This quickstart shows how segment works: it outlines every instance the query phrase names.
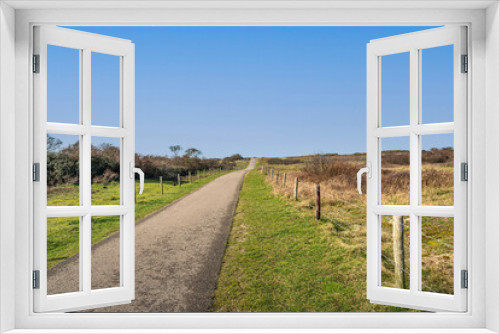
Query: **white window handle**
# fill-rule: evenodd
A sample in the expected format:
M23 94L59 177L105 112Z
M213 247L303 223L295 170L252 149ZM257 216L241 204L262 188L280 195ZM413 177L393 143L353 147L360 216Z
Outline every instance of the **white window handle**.
M362 194L361 184L362 176L363 173L367 173L367 178L371 178L371 162L367 162L367 167L360 169L357 174L357 187L359 194Z
M140 190L139 194L142 194L144 189L144 172L139 168L135 168L133 162L130 162L129 166L130 168L130 178L134 179L135 177L135 173L139 174L140 180Z

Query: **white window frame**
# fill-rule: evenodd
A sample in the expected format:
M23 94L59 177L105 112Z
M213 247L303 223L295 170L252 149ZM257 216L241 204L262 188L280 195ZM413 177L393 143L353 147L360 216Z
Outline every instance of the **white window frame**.
M40 288L34 290L34 312L69 311L129 303L134 299L135 293L135 237L135 182L134 167L135 153L134 44L126 40L57 27L35 26L34 31L34 53L39 55L39 73L33 76L34 88L34 162L40 163L39 182L33 183L34 216L33 223L34 239L33 258L34 270L39 270ZM70 124L47 122L47 48L48 44L78 50L80 62L80 119L78 124ZM79 217L79 291L66 293L47 295L47 219L51 217ZM78 136L80 156L79 161L80 171L79 206L47 206L47 154L46 137L48 133ZM92 289L91 258L91 234L92 216L114 216L120 216L120 265L120 286L102 289ZM119 119L119 127L97 126L91 123L91 84L92 80L91 61L93 52L112 55L119 59L119 88L120 92ZM93 136L105 137L118 139L120 143L120 205L92 205L91 184L91 148Z
M500 85L500 14L497 1L438 1L428 2L406 1L391 2L379 1L362 2L346 1L328 2L267 2L223 4L216 1L189 4L180 10L175 2L132 2L83 1L74 5L84 9L74 9L69 2L36 2L9 1L0 4L0 162L0 299L0 332L15 329L15 333L31 333L44 331L69 333L86 328L88 333L100 333L115 329L125 329L131 333L144 333L146 329L172 332L180 328L204 330L214 332L248 332L291 331L295 328L302 328L298 332L337 332L350 328L349 332L416 332L410 328L419 328L421 332L450 332L483 333L500 332L500 265L499 261L500 229L498 225L500 214L500 137L499 133ZM29 177L32 160L32 76L29 70L32 51L32 28L34 24L63 25L174 25L353 25L420 25L431 26L453 24L464 24L468 26L470 67L471 73L468 77L469 133L470 172L468 217L470 242L468 246L470 279L468 292L469 308L467 313L405 314L330 313L294 314L34 314L32 304L30 248L32 244L32 185ZM15 146L9 136L14 134L10 127L15 128ZM127 6L143 7L142 10L123 8ZM10 198L15 185L15 199ZM21 8L15 11L10 6Z
M466 234L467 220L467 182L461 181L461 163L467 163L467 129L466 125L467 105L467 73L462 73L461 65L462 55L467 54L466 28L462 26L448 26L373 40L367 45L367 160L370 176L367 180L367 297L371 302L427 310L443 310L463 312L467 309L467 290L461 287L461 270L467 270ZM422 235L421 220L423 216L446 217L454 217L453 242L454 292L452 295L422 291ZM422 51L446 45L453 45L452 65L453 70L454 108L453 122L422 124ZM423 135L453 134L454 150L454 206L434 206L422 205L422 174L421 139ZM400 289L383 286L381 279L382 265L381 256L382 252L381 219L382 215L402 215L410 218L409 243L410 260L408 265L410 280L408 289ZM405 52L409 54L409 125L383 127L382 93L384 89L381 79L383 75L383 56L401 54ZM382 188L381 174L382 166L382 140L391 137L398 137L409 142L410 172L410 203L406 205L385 205L381 202Z

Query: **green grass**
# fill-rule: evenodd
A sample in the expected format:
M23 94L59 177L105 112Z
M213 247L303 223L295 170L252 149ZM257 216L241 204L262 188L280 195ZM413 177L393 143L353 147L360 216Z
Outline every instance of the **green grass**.
M249 163L249 160L238 160L237 162L236 160L236 164L235 168L238 169L243 169L247 167Z
M365 244L339 236L330 220L315 220L308 209L298 207L295 202L282 196L273 194L272 186L265 181L265 176L255 170L247 174L245 178L223 262L213 305L211 310L215 312L360 312L389 311L393 312L410 311L406 309L370 304L366 297L366 253Z
M351 174L335 175L321 178L321 205L322 217L330 219L335 226L337 236L342 236L346 243L361 245L366 242L366 196L357 194L355 181L357 170L352 171L344 170ZM453 218L443 217L425 217L421 218L422 234L422 250L421 254L422 272L422 290L453 295L454 291L454 222ZM422 166L422 205L429 205L454 206L454 167L445 164L435 163L427 163ZM396 171L408 173L404 179L409 180L409 168L398 165L392 165L382 171L386 173L382 183L382 199L384 204L409 204L409 184L400 181L403 178L390 174ZM309 171L300 171L295 164L288 165L278 164L269 167L280 171L280 175L287 173L290 181L297 177L301 180L299 188L299 200L296 205L302 209L307 211L310 217L314 217L314 180L308 179ZM381 242L383 256L381 260L382 285L396 287L395 266L393 262L394 256L392 230L392 217L382 216L382 229ZM284 197L293 198L293 181L284 185L281 178L279 183L269 176L266 180L273 188L274 193ZM409 269L410 257L409 246L410 234L409 217L405 217L405 271L406 282L409 282ZM353 160L344 159L343 162L354 164ZM262 159L262 164L267 164L266 159ZM313 174L319 171L312 169ZM353 159L352 155L345 158Z
M183 183L180 187L176 186L170 181L163 181L164 195L160 193L159 180L145 180L143 195L139 195L139 183L136 182L136 195L135 217L136 221L143 218L220 176L230 172L203 177L199 181L193 176L193 183ZM79 252L79 217L74 217L47 218L47 268L49 269L68 258L75 255ZM79 188L75 185L64 185L48 189L47 206L57 206L78 205L79 199ZM120 201L120 194L119 183L113 182L107 184L97 183L92 184L92 205L118 205ZM92 245L119 231L120 223L119 216L106 216L104 217L92 217Z

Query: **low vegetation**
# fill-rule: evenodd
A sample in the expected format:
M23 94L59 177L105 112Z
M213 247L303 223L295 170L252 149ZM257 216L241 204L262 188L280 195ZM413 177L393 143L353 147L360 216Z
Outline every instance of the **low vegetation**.
M410 311L405 309L372 305L366 299L366 197L358 193L356 187L356 173L366 162L365 154L343 155L330 154L298 157L261 159L260 164L268 169L252 172L245 179L216 294L213 311L294 311L341 312ZM422 290L453 295L453 217L422 217ZM422 151L422 205L453 205L453 149L445 148ZM382 155L382 204L409 204L409 151L385 151ZM382 286L396 287L392 228L395 216L381 216L382 241ZM403 217L405 260L404 273L407 289L409 280L409 217ZM315 204L314 187L318 182L321 187L321 220L314 220ZM295 178L299 179L298 200L295 200Z
M135 215L136 221L156 211L216 178L233 170L245 167L249 162L238 154L222 159L205 159L197 157L201 152L193 148L187 150L183 156L178 156L181 148L177 145L170 150L176 154L171 158L136 155L137 164L145 171L146 177L143 195L138 195L139 185L136 181L136 208ZM48 174L47 201L47 206L78 206L80 193L79 188L79 152L78 145L74 144L61 148L62 143L55 138L49 136L47 140L48 154L47 170ZM92 164L91 205L120 205L120 185L119 181L120 161L120 153L118 148L108 144L92 147ZM79 217L74 217L47 218L47 260L48 269L79 252ZM92 217L92 245L118 231L120 226L120 216L107 216L105 217ZM163 176L163 193L162 195L158 176ZM181 175L181 187L177 181L177 174L172 173L177 173Z
M222 266L211 312L361 312L384 311L399 312L408 310L399 308L372 304L366 299L366 255L363 232L347 236L326 218L316 221L311 214L308 206L298 205L285 196L275 194L272 185L266 181L266 176L256 171L252 171L245 178Z
M182 155L182 148L179 144L168 147L172 153L171 157L156 155L147 155L135 154L135 165L143 170L146 178L157 178L161 175L164 180L176 181L178 174L185 177L190 173L207 170L228 170L236 168L238 161L248 161L248 159L236 154L223 158L204 158L201 151L195 148L187 148ZM59 185L79 184L79 143L63 143L60 139L47 135L47 185L51 187ZM120 180L120 148L110 144L92 145L91 152L91 177L93 183L105 183Z
M145 179L144 193L139 196L139 183L136 181L136 204L135 217L137 221L156 211L220 176L228 173L231 171L224 171L220 173L215 173L199 179L194 178L192 184L186 180L181 187L170 181L163 182L164 194L161 194L159 180ZM47 247L48 269L70 257L77 254L79 250L79 217L62 217L60 218L48 218L47 225ZM106 185L92 184L92 205L114 205L119 204L120 191L118 182L111 182ZM107 217L94 217L92 224L92 245L114 233L119 231L119 216L109 216ZM78 187L74 185L67 185L62 187L69 190L65 192L56 191L48 194L48 206L73 205L78 205Z
M296 176L300 181L297 205L314 210L314 185L318 182L321 186L322 214L334 224L336 229L347 235L361 236L364 241L366 232L366 196L357 194L356 172L365 165L364 156L356 155L332 156L317 155L302 158L302 165L298 170L289 165L270 165L264 159L263 163L282 174L287 173L288 180L292 181ZM453 218L445 217L422 217L422 281L424 291L432 291L449 294L453 294ZM453 148L430 149L422 152L422 205L454 206L454 183ZM382 156L382 177L381 181L382 191L382 204L395 205L409 205L409 151L383 151ZM392 227L392 216L381 216L382 238L382 275L387 286L394 286L394 275ZM275 194L283 195L290 199L294 198L293 182L284 183L268 176L267 180L273 187ZM409 217L404 217L405 235L405 275L409 277Z

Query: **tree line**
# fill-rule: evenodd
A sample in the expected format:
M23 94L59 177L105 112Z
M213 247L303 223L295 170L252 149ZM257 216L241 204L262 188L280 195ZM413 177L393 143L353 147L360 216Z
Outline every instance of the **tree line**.
M146 178L155 178L162 176L164 180L176 180L177 174L186 175L190 172L194 173L199 170L221 169L235 169L237 161L245 159L239 153L223 158L204 158L201 151L192 147L185 150L179 145L173 145L169 147L173 156L147 155L135 154L135 166L143 170ZM54 137L47 136L47 186L53 186L64 184L79 184L79 142L63 147L62 141ZM110 144L92 145L91 152L91 172L92 182L105 182L118 181L120 176L120 148Z

